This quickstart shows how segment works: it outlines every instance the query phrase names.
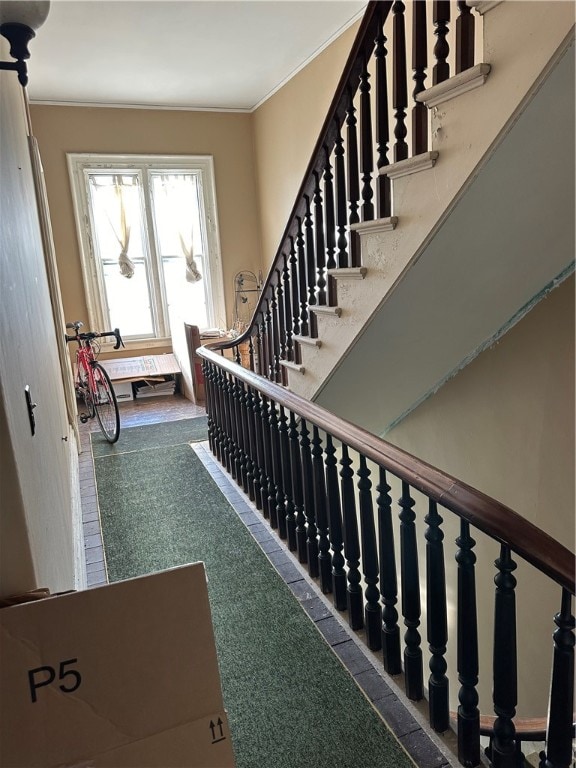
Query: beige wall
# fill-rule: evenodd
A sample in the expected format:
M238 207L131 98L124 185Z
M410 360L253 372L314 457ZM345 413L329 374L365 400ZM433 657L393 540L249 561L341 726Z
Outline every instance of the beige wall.
M355 37L359 21L347 30L308 65L254 112L255 153L259 203L263 265L268 269L275 255L304 174Z
M87 319L87 314L66 157L67 152L212 155L214 159L217 202L228 325L232 322L234 274L243 269L257 270L261 264L258 225L251 114L235 113L72 107L33 105L31 109L33 127L39 143L47 186L66 320ZM130 354L139 354L145 350L131 349ZM168 351L156 348L155 352Z

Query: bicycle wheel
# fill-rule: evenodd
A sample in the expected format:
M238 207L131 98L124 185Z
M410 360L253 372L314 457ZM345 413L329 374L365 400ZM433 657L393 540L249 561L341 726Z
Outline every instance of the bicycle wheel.
M120 433L120 420L118 407L116 397L109 377L106 371L99 363L94 363L93 372L96 391L93 395L96 415L101 429L104 436L108 442L113 443L117 441Z

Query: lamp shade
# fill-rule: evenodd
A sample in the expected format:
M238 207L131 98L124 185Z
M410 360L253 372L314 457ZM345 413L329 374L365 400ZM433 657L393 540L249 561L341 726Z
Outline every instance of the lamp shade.
M0 25L9 24L20 24L34 30L38 29L45 21L48 15L50 6L49 0L0 0Z

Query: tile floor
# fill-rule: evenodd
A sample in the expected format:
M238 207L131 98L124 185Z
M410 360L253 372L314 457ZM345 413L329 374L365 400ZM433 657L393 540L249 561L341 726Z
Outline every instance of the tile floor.
M457 761L446 746L438 737L429 735L423 715L407 701L402 689L395 680L385 676L382 664L377 656L366 648L359 633L352 632L339 613L334 611L331 604L283 542L272 532L267 523L243 492L222 469L206 443L194 443L194 449L221 490L324 638L404 747L418 768L445 768L457 765ZM80 456L80 480L88 587L107 583L105 556L101 536L97 495L89 432L98 430L97 422L80 425L82 452ZM204 408L194 404L178 395L125 402L120 405L121 424L122 428L204 415Z

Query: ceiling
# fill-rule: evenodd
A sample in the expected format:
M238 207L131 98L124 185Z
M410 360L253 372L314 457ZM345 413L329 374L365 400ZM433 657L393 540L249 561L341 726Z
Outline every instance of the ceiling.
M53 0L48 18L31 43L29 97L33 102L205 109L252 110L268 97L361 14L366 1L342 0L209 0Z

